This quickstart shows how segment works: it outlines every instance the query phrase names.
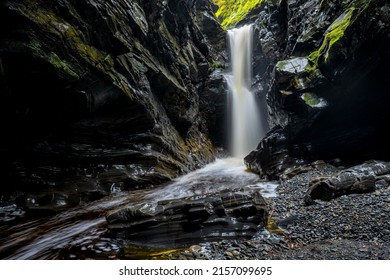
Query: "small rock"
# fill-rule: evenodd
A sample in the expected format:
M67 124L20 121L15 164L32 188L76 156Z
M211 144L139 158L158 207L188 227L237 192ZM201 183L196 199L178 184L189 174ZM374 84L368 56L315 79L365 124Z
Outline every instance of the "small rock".
M199 252L201 250L201 246L197 245L192 245L190 248L191 251L194 252Z
M226 256L233 257L234 256L232 252L228 251L226 251L225 254Z

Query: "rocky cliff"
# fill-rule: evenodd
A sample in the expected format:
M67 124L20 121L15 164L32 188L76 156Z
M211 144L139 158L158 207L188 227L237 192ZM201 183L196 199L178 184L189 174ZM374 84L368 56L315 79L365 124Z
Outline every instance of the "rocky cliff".
M39 207L49 203L61 205L80 200L78 193L73 199L72 194L84 190L88 196L123 189L160 183L211 161L214 157L214 148L209 136L208 125L204 116L210 112L203 112L200 103L208 101L203 99L211 91L209 79L218 64L224 63L225 38L222 30L214 17L211 3L206 0L170 0L166 1L114 0L110 1L92 0L10 0L1 2L0 15L4 24L0 28L0 84L2 99L0 111L1 131L0 153L2 178L6 178L7 184L2 191L22 190L33 193L40 189L51 189L47 196L20 198L26 203Z
M390 147L387 142L389 116L386 109L390 99L390 82L387 69L390 61L390 5L388 1L380 0L316 1L318 0L280 0L265 2L257 9L255 19L251 13L256 31L254 72L256 80L254 85L259 95L266 96L271 130L258 146L245 160L248 167L263 176L278 177L285 169L318 159L349 162L371 159L381 159L388 160L390 156Z

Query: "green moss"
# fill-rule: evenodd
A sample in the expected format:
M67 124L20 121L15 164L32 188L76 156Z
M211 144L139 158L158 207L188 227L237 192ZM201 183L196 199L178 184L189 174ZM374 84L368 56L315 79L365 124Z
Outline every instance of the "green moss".
M276 67L278 71L293 73L297 74L306 71L306 68L309 62L307 58L303 57L290 57L292 58L286 60L280 61L276 64Z
M312 107L318 105L320 102L320 100L315 94L311 93L303 93L302 96L302 98L306 104Z
M85 42L81 33L72 26L67 25L64 29L63 36L65 37L65 41L84 59L96 67L102 70L108 69L112 67L114 63L110 56L106 56L96 48L90 45Z
M213 59L212 58L212 62L211 60L210 66L209 66L212 71L218 69L223 69L225 67L223 63L217 60Z
M21 10L29 20L42 27L43 30L47 30L60 39L87 62L102 70L110 69L114 63L111 57L104 54L94 47L89 44L82 33L76 29L71 25L49 10L45 10L38 6L33 5L31 1L26 1L25 6L21 6ZM49 55L49 61L55 66L62 67L65 71L64 65L59 65L59 59ZM30 46L34 53L40 52L39 47L39 43L33 42Z
M308 58L310 62L307 66L305 70L311 75L313 73L315 73L315 71L319 71L318 69L318 65L317 63L318 59L317 57L314 63L311 57L308 57Z
M225 30L232 27L240 21L244 19L247 14L254 9L267 0L213 0L219 7L218 11L216 12L216 16L222 20L221 25Z
M329 52L333 45L343 37L345 31L348 27L350 25L352 16L355 9L353 6L344 12L336 21L332 23L326 32L325 36L319 49L311 53L308 58L313 62L317 64L320 56L324 54L325 62L327 62L329 58Z
M318 61L321 56L323 56L326 63L329 59L329 53L332 47L343 37L345 32L350 25L366 10L373 1L371 0L356 0L349 3L346 10L330 25L325 34L322 42L320 47L316 50L309 54L308 59L312 62L312 66L308 67L307 71L312 71L318 67ZM323 2L321 2L321 7L323 6Z
M34 57L41 57L43 53L41 45L39 41L33 39L29 42L28 47L31 51Z
M74 78L78 79L80 78L78 74L74 71L72 69L67 63L59 58L58 55L52 52L49 55L48 59L51 64L57 69L61 70L68 74Z
M81 78L79 76L72 68L68 63L60 59L58 55L53 52L47 53L42 47L41 43L38 41L34 39L33 39L29 42L28 46L32 54L35 58L42 59L46 61L52 65L53 67L62 71L74 78L77 79Z
M280 68L280 70L285 68L287 64L287 61L279 61L276 66L279 70Z
M34 34L31 34L31 41L28 47L34 57L42 59L46 61L59 71L78 79L80 78L74 67L79 67L84 68L87 66L92 66L111 78L114 84L122 90L131 98L133 92L131 87L125 78L115 71L114 67L114 61L111 56L96 48L89 42L88 35L80 31L58 15L54 11L43 8L42 5L37 5L35 0L25 0L19 7L21 13L33 23L50 35L50 39L58 41L66 51L64 53L66 58L70 59L74 64L73 69L71 66L72 64L61 58L55 53L46 49L53 49Z

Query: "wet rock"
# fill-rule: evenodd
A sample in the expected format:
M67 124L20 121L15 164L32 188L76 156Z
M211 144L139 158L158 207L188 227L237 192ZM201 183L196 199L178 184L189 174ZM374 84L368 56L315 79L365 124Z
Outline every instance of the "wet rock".
M25 215L25 211L14 204L10 205L0 205L0 225L2 225L5 223L15 220L24 216Z
M108 215L107 220L109 229L118 236L135 243L141 243L149 245L170 246L187 245L198 241L209 241L227 238L249 238L262 226L266 223L267 213L265 201L258 191L243 190L223 191L210 195L187 197L180 199L161 201L155 204L146 204L122 209Z
M386 162L373 161L346 169L335 175L328 177L319 177L315 178L309 182L309 188L304 198L306 205L312 204L317 199L326 200L330 200L342 195L345 195L355 193L363 193L375 191L376 181L378 177L390 172L390 164Z
M279 178L280 174L289 168L297 167L306 163L304 160L290 156L290 146L288 142L288 139L281 127L274 127L260 143L256 150L252 152L244 158L245 165L249 169L263 177L270 179Z
M227 139L227 134L228 134L226 109L228 104L227 88L226 83L224 76L225 70L219 69L218 68L210 74L209 78L202 89L200 89L200 96L201 112L206 116L208 129L213 140L216 145L220 147L224 147L228 146Z
M202 249L201 246L197 245L193 245L190 247L190 251L197 252L198 252Z
M363 161L373 159L389 160L390 150L386 142L388 132L385 123L389 116L384 116L385 109L383 101L388 99L389 80L383 76L390 59L388 50L390 45L389 31L390 25L388 12L389 4L385 1L358 1L354 0L342 1L276 1L259 8L255 29L254 41L255 89L258 95L267 96L267 101L269 116L268 120L271 128L279 127L284 139L280 141L272 141L266 137L256 151L259 157L268 153L259 150L265 148L273 154L285 154L285 157L313 161L317 159L331 160L338 157L344 162ZM269 162L252 154L249 165L258 173L263 174L271 166L275 166L275 159L268 156ZM291 165L294 169L295 161L291 160ZM275 176L280 175L275 167ZM280 157L277 161L283 165Z
M335 198L329 201L316 200L316 203L309 206L305 205L302 200L307 190L307 183L321 176L323 180L339 175L340 169L322 164L316 169L299 174L283 182L278 188L278 196L271 198L269 207L274 207L272 215L276 221L280 221L285 234L287 248L280 246L274 247L272 255L266 255L272 259L376 259L381 258L388 259L388 238L383 238L389 227L389 223L382 214L386 215L389 208L386 204L386 198L367 193L344 195ZM366 171L368 175L380 174L388 169L388 163L374 162L360 167L362 172ZM388 194L388 190L383 186L377 186L377 191ZM367 252L359 253L358 248L368 248ZM378 169L382 170L377 173L373 170ZM379 238L377 242L373 242L375 238Z
M108 1L34 1L4 1L0 5L0 14L9 27L1 27L0 46L0 88L5 94L0 106L0 118L3 136L0 141L0 165L1 174L25 189L70 188L83 188L108 194L113 183L124 189L161 183L205 164L214 159L214 149L208 131L208 125L200 107L200 92L209 90L218 93L225 90L207 82L216 65L223 63L225 46L224 33L214 18L210 1Z

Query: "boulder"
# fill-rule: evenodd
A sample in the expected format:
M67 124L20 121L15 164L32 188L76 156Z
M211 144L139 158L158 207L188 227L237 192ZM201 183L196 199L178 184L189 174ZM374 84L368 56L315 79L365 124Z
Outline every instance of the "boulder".
M327 177L321 177L315 178L309 182L309 188L304 198L305 204L308 205L313 204L316 199L328 201L340 196L356 193L366 193L375 191L376 181L383 180L390 172L390 162L371 161L344 170L335 175Z
M265 201L258 191L244 189L223 191L216 193L162 201L155 203L146 203L121 209L107 215L108 228L117 236L135 244L141 244L151 246L163 246L167 247L189 245L200 242L233 238L249 238L257 231L267 223L268 214Z
M291 156L293 147L291 147L288 138L280 126L276 126L268 132L264 139L260 143L257 148L244 158L244 162L247 168L258 174L263 178L267 178L269 180L278 179L280 175L286 170L290 168L295 168L303 165L307 163L305 160Z

